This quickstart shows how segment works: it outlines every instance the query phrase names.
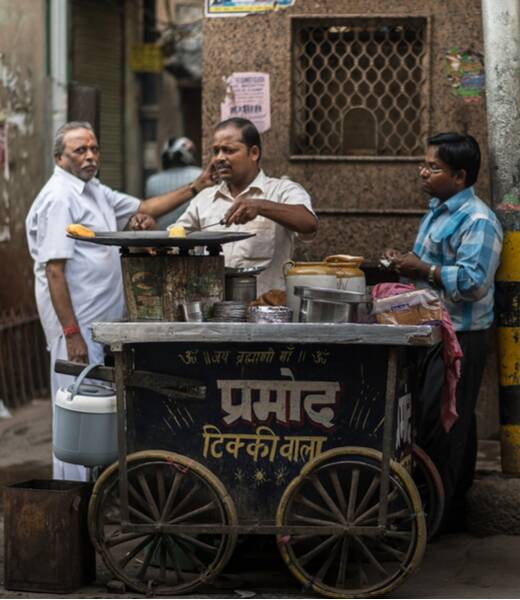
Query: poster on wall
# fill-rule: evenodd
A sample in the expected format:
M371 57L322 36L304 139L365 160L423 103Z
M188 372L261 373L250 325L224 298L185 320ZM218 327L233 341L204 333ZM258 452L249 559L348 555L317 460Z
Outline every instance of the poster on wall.
M294 5L295 0L205 0L205 14L209 17L222 17L239 16L275 10L282 8L286 8Z
M451 83L454 94L462 99L465 104L477 104L481 103L485 84L485 75L483 58L483 54L469 50L463 50L455 48L449 51L446 56L446 66L448 79Z
M258 72L245 72L243 73L235 73L225 78L226 92L224 100L221 104L221 121L235 116L252 120L261 134L271 128L270 85L269 74Z

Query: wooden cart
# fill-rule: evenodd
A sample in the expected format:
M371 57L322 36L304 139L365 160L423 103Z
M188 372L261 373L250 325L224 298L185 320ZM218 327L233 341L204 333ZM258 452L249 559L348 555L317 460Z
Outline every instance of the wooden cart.
M89 527L94 544L114 576L138 592L170 595L186 593L210 581L224 568L232 553L239 534L275 535L283 560L303 585L327 597L366 597L382 595L398 586L421 561L426 543L426 525L420 496L411 476L412 437L411 398L408 353L412 347L433 345L439 341L439 330L428 326L408 327L351 324L146 323L95 323L94 338L110 346L114 354L118 412L119 461L104 471L96 483L89 511Z

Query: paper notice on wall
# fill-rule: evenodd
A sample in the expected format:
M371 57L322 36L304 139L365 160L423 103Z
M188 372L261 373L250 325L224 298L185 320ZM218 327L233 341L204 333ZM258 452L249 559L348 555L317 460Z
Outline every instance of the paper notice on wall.
M238 16L276 10L282 8L286 8L294 5L295 0L205 0L205 14L209 17L223 17Z
M257 72L246 72L244 73L234 73L225 79L226 89L226 95L224 100L221 104L221 121L235 116L252 120L261 134L271 128L270 85L269 74Z

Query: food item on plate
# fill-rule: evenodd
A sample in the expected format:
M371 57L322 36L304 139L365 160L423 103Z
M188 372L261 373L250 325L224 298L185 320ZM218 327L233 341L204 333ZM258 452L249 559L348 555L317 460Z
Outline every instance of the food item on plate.
M173 225L169 227L168 232L168 237L182 237L182 238L186 237L186 231L183 225Z
M81 224L69 224L66 229L67 233L71 235L85 237L95 237L95 232Z
M255 300L250 303L251 306L286 306L286 296L285 291L278 289L272 289L262 294Z

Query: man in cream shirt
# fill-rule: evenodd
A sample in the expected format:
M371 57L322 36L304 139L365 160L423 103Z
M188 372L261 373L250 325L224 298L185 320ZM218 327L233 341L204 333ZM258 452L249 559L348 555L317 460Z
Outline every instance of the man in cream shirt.
M254 124L248 120L240 118L232 118L222 122L216 127L212 147L213 154L212 165L215 178L220 180L220 184L203 189L191 202L188 208L175 225L182 225L188 233L218 223L213 227L209 227L208 231L236 231L254 233L253 237L223 246L226 266L242 268L266 267L258 278L258 293L285 288L283 266L292 256L294 237L299 235L306 239L312 238L317 230L318 221L312 208L310 196L300 185L285 178L279 179L266 176L259 166L262 151L260 135Z

